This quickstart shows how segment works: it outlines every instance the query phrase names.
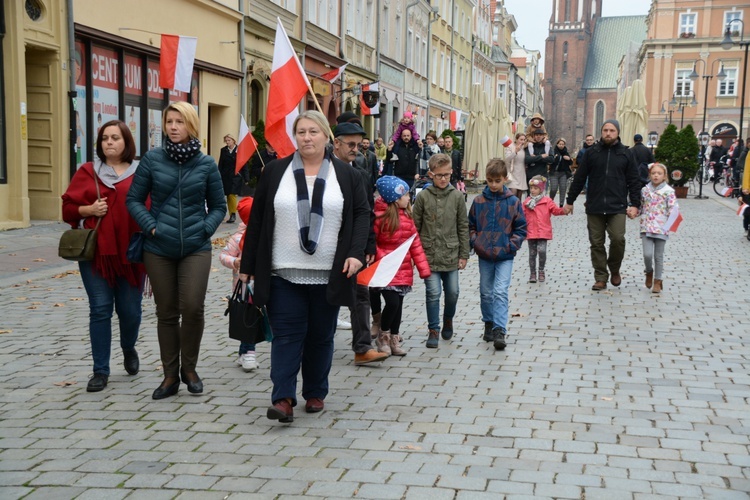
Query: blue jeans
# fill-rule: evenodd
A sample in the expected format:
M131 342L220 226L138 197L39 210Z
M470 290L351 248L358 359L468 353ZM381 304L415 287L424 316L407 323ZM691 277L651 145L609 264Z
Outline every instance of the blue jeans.
M513 263L513 259L493 262L479 257L480 285L480 299L482 318L484 322L493 323L493 328L499 327L507 330L509 303L508 299Z
M274 338L272 342L271 355L272 403L289 397L296 406L297 377L301 366L303 383L302 395L305 399L316 398L325 399L328 393L328 378L331 368L334 349L334 337L339 310L339 306L328 304L326 297L326 285L297 285L274 275L271 280L267 309Z
M113 311L117 312L119 322L120 338L120 345L123 351L133 350L137 341L141 319L141 308L142 290L137 286L133 287L122 277L118 278L114 286L110 286L106 279L95 273L92 262L79 262L79 267L83 283L88 296L90 309L89 322L90 339L94 364L93 373L110 375L110 357L112 337L112 321Z
M445 301L443 315L444 319L451 319L455 316L457 302L459 297L459 282L458 278L459 274L458 269L450 271L432 271L431 276L425 279L426 299L426 308L428 320L428 328L440 332L440 299L442 291L441 286L445 291Z

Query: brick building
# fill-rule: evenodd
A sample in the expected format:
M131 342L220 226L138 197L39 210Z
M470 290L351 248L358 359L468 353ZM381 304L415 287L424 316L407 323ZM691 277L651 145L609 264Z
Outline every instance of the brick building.
M544 114L550 139L556 141L560 136L566 139L571 150L577 148L588 133L596 135L604 120L615 117L620 62L626 54L637 51L646 35L646 16L601 17L602 0L555 0L549 26L550 31L546 43L544 93L545 97Z

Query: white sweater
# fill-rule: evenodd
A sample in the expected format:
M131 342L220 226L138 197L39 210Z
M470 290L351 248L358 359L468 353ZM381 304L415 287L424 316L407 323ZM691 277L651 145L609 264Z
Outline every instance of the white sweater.
M272 274L278 275L294 283L303 284L326 284L332 267L343 217L344 200L334 169L329 168L323 200L323 227L316 251L311 256L300 248L296 190L296 186L292 167L286 169L274 199L275 219L272 254ZM306 176L309 199L312 199L315 176Z

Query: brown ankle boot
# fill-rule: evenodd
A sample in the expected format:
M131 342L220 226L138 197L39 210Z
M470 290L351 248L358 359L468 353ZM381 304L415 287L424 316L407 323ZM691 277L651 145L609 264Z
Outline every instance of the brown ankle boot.
M390 334L390 344L391 354L394 356L406 356L406 351L402 349L400 342L400 335L396 334Z
M657 279L655 280L654 281L653 286L652 293L660 293L663 289L663 280Z
M378 351L382 353L386 354L390 356L392 354L390 346L391 336L389 331L380 331L380 332L375 342Z
M380 330L381 317L381 313L375 313L372 315L371 334L371 338L374 339L378 337Z
M651 272L646 272L645 275L646 275L645 286L649 289L652 287L653 283L653 271Z

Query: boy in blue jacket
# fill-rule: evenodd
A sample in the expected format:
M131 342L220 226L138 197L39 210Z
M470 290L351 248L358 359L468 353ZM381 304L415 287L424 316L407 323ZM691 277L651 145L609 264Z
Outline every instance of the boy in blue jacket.
M470 242L479 259L481 312L485 326L483 340L487 342L493 342L496 350L505 350L506 344L509 304L508 300L513 261L527 234L527 227L521 201L504 186L508 175L506 164L502 159L496 158L489 161L486 170L487 187L474 199L469 212L469 220Z

